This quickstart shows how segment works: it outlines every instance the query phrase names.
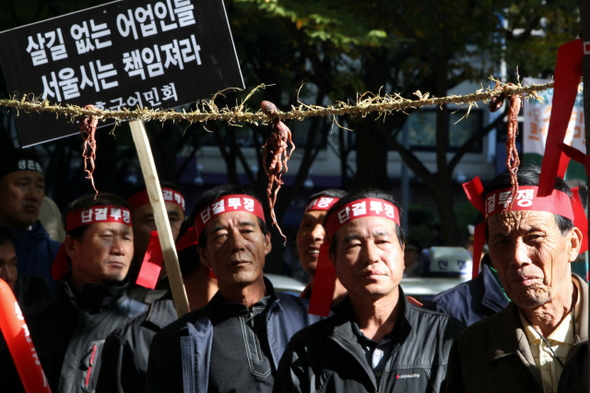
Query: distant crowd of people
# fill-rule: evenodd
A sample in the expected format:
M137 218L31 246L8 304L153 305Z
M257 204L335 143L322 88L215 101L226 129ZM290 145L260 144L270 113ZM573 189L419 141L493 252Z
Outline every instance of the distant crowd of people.
M558 178L551 196L537 196L540 167L521 167L517 175L520 191L513 198L511 177L507 172L494 178L481 192L487 249L477 277L440 294L423 304L405 294L401 284L403 275L415 275L421 252L419 244L407 240L400 226L401 206L390 193L373 188L349 192L333 188L314 194L307 203L296 237L298 259L311 280L299 297L276 290L264 274L265 262L273 246L262 203L249 187L227 184L206 190L190 211L176 185L162 182L163 196L177 250L190 311L179 319L158 242L153 209L144 184L123 197L109 193L87 194L75 200L61 213L53 207L53 217L62 215L62 222L40 217L46 179L40 161L30 150L12 149L0 154L0 276L15 293L48 384L53 392L434 392L588 392L588 283L572 272L571 264L587 247L587 229L573 225L579 215L566 182ZM0 341L0 392L24 392L24 386L7 343L11 336Z

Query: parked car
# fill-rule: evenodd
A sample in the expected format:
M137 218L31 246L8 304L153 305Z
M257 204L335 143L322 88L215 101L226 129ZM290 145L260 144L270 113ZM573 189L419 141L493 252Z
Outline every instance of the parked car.
M306 285L300 281L294 278L287 276L275 274L266 274L265 272L264 276L270 280L276 292L280 292L287 293L297 296L303 291Z

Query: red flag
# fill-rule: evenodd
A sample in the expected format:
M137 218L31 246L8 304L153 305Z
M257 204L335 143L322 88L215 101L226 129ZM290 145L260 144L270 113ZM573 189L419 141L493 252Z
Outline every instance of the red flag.
M51 391L41 365L19 306L11 289L5 281L0 278L0 328L4 337L20 377L26 393L51 393Z

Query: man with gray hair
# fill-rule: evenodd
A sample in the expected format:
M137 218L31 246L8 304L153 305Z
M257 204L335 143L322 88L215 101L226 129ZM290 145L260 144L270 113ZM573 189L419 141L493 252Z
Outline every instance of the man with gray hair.
M561 178L557 178L552 193L547 196L538 196L540 167L520 168L517 174L518 187L515 194L510 173L506 172L492 180L481 192L490 260L511 302L504 310L469 327L456 338L450 354L446 388L448 392L588 392L588 284L572 273L571 264L584 249L584 234L588 225L580 202Z

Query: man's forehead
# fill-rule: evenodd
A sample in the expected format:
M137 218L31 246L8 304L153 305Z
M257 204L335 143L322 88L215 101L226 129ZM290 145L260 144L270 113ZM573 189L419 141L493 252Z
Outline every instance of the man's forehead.
M341 236L345 237L353 235L357 237L366 237L384 234L396 234L395 229L395 222L389 219L378 217L370 216L368 217L364 217L353 220L342 226L336 233L339 237Z
M172 214L176 214L182 217L184 217L184 212L181 207L181 206L175 203L166 201L165 204L167 212L168 215Z
M523 210L525 211L507 211L493 216L488 219L488 226L490 231L498 230L499 231L515 231L519 229L527 229L533 227L542 227L551 228L556 225L554 213L539 211Z
M2 244L0 246L0 258L9 258L16 257L16 253L12 241L8 240L7 240Z
M243 211L235 211L221 214L214 216L206 225L205 229L208 231L212 231L217 230L222 227L252 225L256 225L258 218L255 214Z
M33 180L39 180L44 181L44 175L41 173L37 171L31 170L22 170L18 171L12 172L4 176L3 179L7 179L10 181L14 181L22 179Z
M303 216L302 221L306 219L311 219L315 220L319 219L323 220L325 218L327 211L315 210L314 211L310 211L305 213Z
M117 222L97 222L90 224L88 229L96 232L107 231L119 232L123 233L127 233L132 231L132 226L125 224Z

